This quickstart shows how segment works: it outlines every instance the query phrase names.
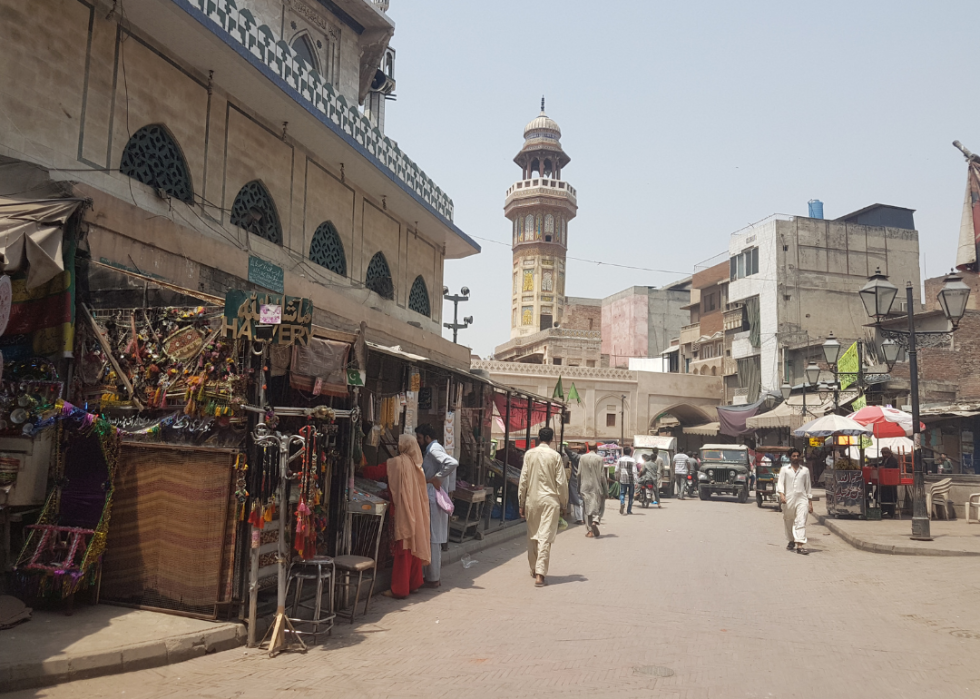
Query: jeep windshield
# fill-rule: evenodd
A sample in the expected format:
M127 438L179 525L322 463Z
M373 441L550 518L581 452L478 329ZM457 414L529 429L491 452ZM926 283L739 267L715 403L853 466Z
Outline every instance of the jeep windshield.
M747 452L740 450L733 450L709 449L702 451L701 457L703 462L730 462L745 463L747 459Z

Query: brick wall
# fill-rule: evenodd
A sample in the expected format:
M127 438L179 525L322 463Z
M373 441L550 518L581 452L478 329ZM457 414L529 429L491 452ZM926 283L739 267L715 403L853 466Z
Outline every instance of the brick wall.
M572 330L601 330L602 324L602 310L601 305L583 304L572 303L570 298L570 302L565 306L561 324L561 327Z
M955 384L957 388L956 401L980 399L980 311L967 311L953 337L953 350L925 348L919 350L919 374L921 382L943 381ZM924 395L920 400L926 400Z

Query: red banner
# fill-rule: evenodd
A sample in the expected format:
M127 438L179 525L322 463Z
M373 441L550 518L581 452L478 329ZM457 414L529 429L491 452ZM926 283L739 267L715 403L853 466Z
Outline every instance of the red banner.
M510 403L510 411L509 428L511 432L527 431L528 405L530 399L511 396ZM548 404L538 401L534 401L531 413L531 426L546 423L548 416ZM495 406L502 421L507 419L507 394L495 393L493 398ZM551 416L560 415L562 409L557 405L553 405L550 410Z

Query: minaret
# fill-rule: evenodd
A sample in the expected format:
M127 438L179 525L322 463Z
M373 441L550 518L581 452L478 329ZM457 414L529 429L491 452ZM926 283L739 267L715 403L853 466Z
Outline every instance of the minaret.
M510 187L506 195L504 211L512 226L513 273L511 339L552 328L561 321L565 298L565 265L568 225L577 212L576 194L574 188L560 178L562 170L570 161L560 145L561 132L558 124L546 115L542 97L541 112L524 130L524 145L513 161L522 168L522 179Z

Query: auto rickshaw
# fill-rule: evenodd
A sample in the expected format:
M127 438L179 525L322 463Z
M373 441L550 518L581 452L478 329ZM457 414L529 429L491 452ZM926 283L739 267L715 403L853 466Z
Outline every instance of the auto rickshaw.
M755 464L756 474L755 488L757 507L762 508L764 502L775 503L777 511L781 511L781 504L776 493L777 477L783 464L788 463L789 453L795 447L771 446L761 446L756 449L757 459ZM769 459L765 458L768 453Z

